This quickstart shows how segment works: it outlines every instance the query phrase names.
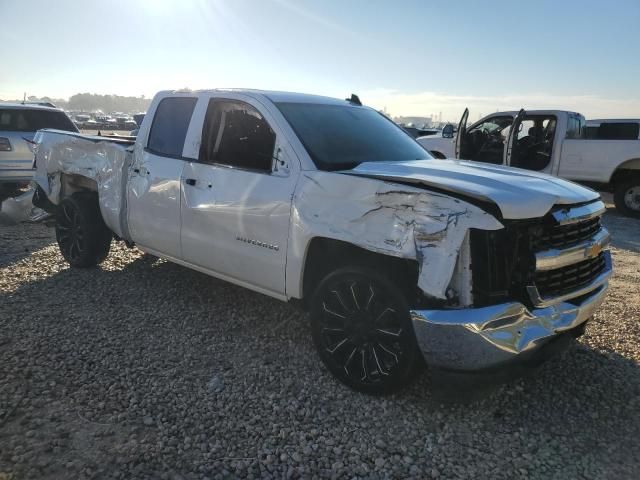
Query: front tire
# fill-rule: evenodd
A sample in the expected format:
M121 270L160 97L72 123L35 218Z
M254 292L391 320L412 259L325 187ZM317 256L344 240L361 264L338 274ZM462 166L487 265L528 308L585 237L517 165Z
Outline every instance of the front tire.
M617 210L626 216L634 218L640 218L640 176L632 176L631 178L621 181L615 185L614 196L614 203Z
M97 195L92 193L76 193L61 202L57 210L55 231L58 244L61 252L66 261L73 267L84 268L95 266L105 260L108 255L113 235L104 222L99 207Z
M395 392L410 383L420 362L420 357L405 297L394 284L372 269L364 267L345 267L328 274L318 285L311 300L311 322L313 340L320 357L325 365L336 378L353 389L370 394L386 394Z

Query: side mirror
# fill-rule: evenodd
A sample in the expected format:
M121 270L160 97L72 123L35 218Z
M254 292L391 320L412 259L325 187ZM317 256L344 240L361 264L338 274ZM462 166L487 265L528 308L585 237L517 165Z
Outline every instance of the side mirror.
M287 163L284 158L281 158L283 152L281 148L277 146L276 150L275 155L272 156L272 175L283 177L287 177L289 174L289 169Z
M446 124L442 130L442 137L445 138L453 138L454 136L454 126L451 124Z

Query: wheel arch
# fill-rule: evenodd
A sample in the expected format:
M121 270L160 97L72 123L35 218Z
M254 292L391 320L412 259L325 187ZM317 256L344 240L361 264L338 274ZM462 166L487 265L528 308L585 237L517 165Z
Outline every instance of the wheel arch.
M98 186L96 180L80 175L76 174L62 173L60 176L60 184L61 188L58 202L61 202L65 198L69 197L75 193L86 192L90 192L98 195Z
M611 176L609 183L614 184L622 179L626 179L628 175L640 175L640 158L634 158L625 161L618 166Z
M399 284L407 296L407 301L411 301L411 296L417 294L417 284L419 268L417 260L392 256L371 251L346 241L325 237L318 236L311 239L308 243L305 254L301 278L302 282L301 294L303 303L306 307L315 287L324 276L340 266L353 265L372 267L379 271L383 271Z

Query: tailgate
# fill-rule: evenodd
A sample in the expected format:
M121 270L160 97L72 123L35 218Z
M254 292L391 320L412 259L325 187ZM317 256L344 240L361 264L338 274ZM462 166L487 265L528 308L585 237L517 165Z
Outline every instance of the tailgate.
M0 131L0 138L8 139L11 146L11 151L0 151L0 169L18 169L23 170L32 168L33 160L33 154L28 143L24 138L33 139L34 132L24 132Z

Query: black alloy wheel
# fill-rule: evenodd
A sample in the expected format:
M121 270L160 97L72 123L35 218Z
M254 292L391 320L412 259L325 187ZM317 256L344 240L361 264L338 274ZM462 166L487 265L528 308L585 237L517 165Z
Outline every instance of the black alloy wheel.
M60 249L64 257L72 264L78 262L84 254L86 249L86 241L85 234L78 210L74 208L73 204L63 202L56 227L56 235Z
M56 238L61 252L66 261L73 267L90 267L101 263L108 255L112 238L112 233L105 225L100 212L96 195L88 193L78 193L64 199L58 207L56 217Z
M352 388L370 394L392 393L410 382L420 358L406 300L400 290L386 278L371 269L364 267L347 267L332 272L321 281L312 299L311 311L313 339L320 356L327 368L341 381Z

